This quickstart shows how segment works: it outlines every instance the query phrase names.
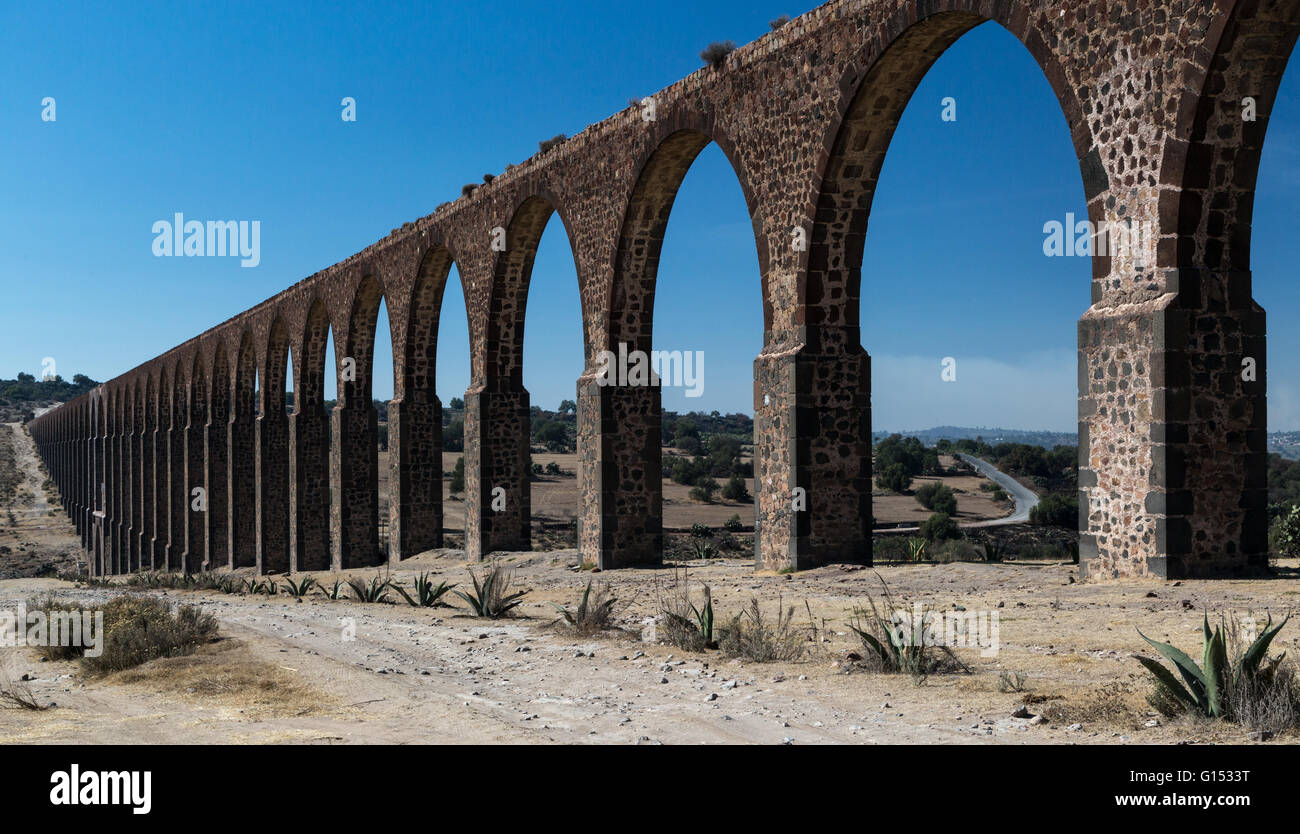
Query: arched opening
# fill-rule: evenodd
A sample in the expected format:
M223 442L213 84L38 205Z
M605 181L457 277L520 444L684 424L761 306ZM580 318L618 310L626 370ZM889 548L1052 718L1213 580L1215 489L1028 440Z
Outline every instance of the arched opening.
M665 558L681 560L713 555L748 558L753 556L752 528L755 522L753 448L753 361L763 348L763 307L753 229L744 194L726 156L716 144L709 144L691 161L671 205L648 299L652 353L658 360L661 403L662 491ZM701 541L696 524L707 526L714 533Z
M202 351L196 350L190 362L190 374L187 386L188 404L188 421L183 431L184 443L184 465L182 507L185 548L183 561L185 573L197 573L206 570L207 521L211 509L208 501L210 494L207 483L205 437L208 415L209 392Z
M674 323L663 333L654 332L656 286L669 219L683 181L713 137L697 131L682 129L666 137L647 160L631 196L616 251L607 332L589 382L580 389L579 411L599 427L599 468L584 477L584 495L599 496L599 501L587 501L579 545L582 561L612 567L660 563L664 555L665 489L669 490L674 523L690 526L697 522L722 527L732 515L738 515L741 528L749 525L746 496L732 491L734 508L720 502L721 487L710 473L706 442L719 449L716 461L729 483L733 474L751 490L746 461L746 408L736 389L709 373L718 384L713 395L700 372L707 351L726 356L718 370L736 370L742 361L732 340L758 345L756 321L746 337L743 316L720 316L716 310L681 311L702 295L716 299L728 295L715 285L725 282L732 298L721 303L734 308L747 267L731 258L725 268L740 276L732 283L704 273L699 264L715 265L714 253L734 254L736 249L713 237L719 233L735 241L753 240L753 227L738 218L718 226L715 195L693 199L681 227L682 246L669 254L672 271L688 275L664 307L665 319ZM737 173L722 152L709 152L698 175L700 195L708 188L732 195L730 205L745 205L744 192L735 187ZM672 449L664 449L663 398L683 409L700 396L708 396L716 407L705 412L706 429L715 428L719 438L701 437L701 426L671 414ZM725 412L741 415L733 431L725 431ZM700 447L675 449L679 429L685 445L699 441ZM752 353L740 378L750 377ZM754 280L750 292L759 291L762 281ZM682 286L694 278L700 286Z
M393 477L394 483L400 483L400 497L404 507L398 533L390 533L400 543L404 557L438 547L463 549L466 543L465 474L466 396L472 379L470 338L464 287L450 252L438 246L425 255L412 296L404 369L405 382L400 405L400 439L396 419L390 425L390 451L398 440L401 453Z
M230 477L229 512L228 524L229 564L231 568L254 567L256 563L257 475L256 437L259 395L259 385L256 350L252 331L245 330L241 335L234 363L233 394L230 417L227 428Z
M530 402L528 427L529 443L528 465L530 542L534 550L575 549L580 502L577 411L575 385L583 373L585 361L584 326L578 279L571 244L562 220L545 200L534 197L521 208L509 232L508 243L533 259L531 265L514 265L525 295L514 347L523 359L522 382Z
M358 285L350 309L343 343L336 346L337 402L331 414L331 472L335 474L331 490L331 538L333 543L332 564L343 569L374 565L382 561L378 537L378 414L372 402L376 326L383 298L381 284L372 276L364 276Z
M1266 136L1279 108L1284 115L1289 105L1279 90L1300 33L1300 1L1284 0L1275 3L1236 3L1209 37L1214 54L1203 74L1191 73L1178 106L1179 120L1163 148L1161 181L1171 186L1162 191L1160 265L1176 279L1177 306L1193 324L1167 337L1176 372L1189 381L1190 395L1167 405L1168 420L1186 424L1186 431L1167 442L1164 456L1182 463L1161 485L1170 496L1166 540L1167 577L1255 575L1268 571L1269 483L1267 378L1267 356L1265 311L1254 288L1252 247L1256 218L1262 218L1256 189L1270 185L1259 178Z
M983 28L978 34L966 34L986 20L975 13L936 12L905 30L864 68L851 69L844 83L856 90L827 143L828 155L810 229L796 321L802 325L782 338L799 344L797 354L765 371L763 402L774 401L759 430L765 440L764 460L782 482L762 491L759 568L799 569L832 561L863 561L872 559L873 486L872 448L873 396L895 420L907 400L923 390L950 413L959 414L957 391L966 378L996 375L997 364L984 359L995 330L983 327L983 336L953 338L962 314L958 303L940 311L949 324L939 329L922 327L930 342L889 347L900 355L900 362L885 361L885 375L910 362L915 367L899 381L900 392L880 385L881 374L863 347L873 345L875 333L863 333L863 276L870 268L870 322L892 330L900 308L890 308L900 294L911 297L923 325L942 304L942 292L968 286L973 248L987 257L1004 249L1016 269L1041 276L1046 262L1043 236L1048 222L1079 221L1086 227L1098 203L1084 204L1078 156L1087 154L1089 142L1064 129L1063 111L1077 112L1069 90L1053 89L1021 43L998 25ZM1032 117L1012 114L1012 123L1041 133L1071 183L1057 187L1056 198L1039 201L1036 209L1007 212L1014 202L1000 205L1011 226L990 228L976 209L990 193L1006 192L1005 182L1029 179L1013 173L1001 181L979 182L997 136L1012 134L993 116L987 90L1023 86L1035 103ZM878 231L868 240L869 216L880 207L878 190L899 159L914 158L896 189L923 196L891 226L907 247L891 249L895 241ZM1071 322L1087 307L1087 256L1073 268L1075 309L1058 324L1066 335L1075 332ZM936 249L949 260L948 273L925 275L924 284L914 280ZM950 207L923 184L937 167L948 178L940 181L939 195L949 195ZM927 226L916 218L932 217L942 207L957 229ZM939 476L933 450L912 456L909 468L929 467ZM960 358L937 344L962 346L975 361L964 375ZM1076 378L1065 358L1049 364L1054 377ZM779 382L791 374L798 394L787 398ZM966 157L959 172L948 164L953 154ZM779 425L782 414L791 414L793 432ZM988 280L990 296L1006 279ZM1005 76L992 74L995 69L1017 75L1010 84ZM1064 395L1062 415L1076 400ZM887 491L908 493L909 483ZM888 227L888 206L880 219Z
M891 99L866 86L851 110L822 203L827 225L818 227L844 265L810 272L809 289L852 296L850 307L820 303L821 319L870 352L873 553L877 562L907 559L911 539L938 528L940 512L957 525L927 547L934 558L980 558L983 545L1008 541L1002 522L1028 511L1028 502L981 474L969 458L985 461L1014 478L1032 478L1062 531L1038 534L1060 557L1069 558L1077 529L1077 319L1089 307L1093 257L1074 243L1090 217L1075 150L1058 98L1034 58L1016 37L994 22L965 31L962 18L894 46L916 52L885 64L906 66L905 77L918 83ZM865 138L874 121L894 126L877 146ZM868 221L846 207L865 202L871 213ZM870 153L855 155L849 148L864 140ZM926 450L920 456L907 451L914 441ZM809 491L814 507L824 489Z
M259 360L257 399L258 414L255 432L257 471L255 480L257 516L255 526L256 562L259 573L290 570L291 466L292 450L289 431L289 412L297 398L294 380L294 359L291 352L289 332L284 320L278 314L271 322Z
M324 304L317 298L309 305L298 344L302 347L294 363L293 411L289 418L290 468L290 569L294 571L328 570L331 566L330 495L331 424L326 398L337 389L333 372L326 376L326 356L332 356L332 329Z
M207 570L230 567L229 527L230 517L229 432L231 408L232 375L224 344L218 342L214 348L208 416L205 426L206 442L207 524L205 565Z
M1300 215L1300 98L1300 65L1293 46L1291 56L1266 115L1268 135L1263 145L1251 214L1250 269L1253 299L1268 313L1267 347L1268 551L1274 561L1299 556L1291 543L1295 522L1290 516L1300 501L1300 367L1295 360L1300 351L1300 283L1295 280L1296 270L1292 246L1295 219Z

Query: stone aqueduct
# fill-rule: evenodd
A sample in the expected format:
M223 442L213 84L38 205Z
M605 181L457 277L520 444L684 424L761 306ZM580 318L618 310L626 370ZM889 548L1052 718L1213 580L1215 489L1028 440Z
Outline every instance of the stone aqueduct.
M435 352L443 285L454 262L463 281L472 352L472 383L464 398L468 557L529 547L529 395L521 383L524 312L535 249L552 212L558 212L571 244L580 285L587 372L577 380L581 556L605 568L652 564L662 559L659 390L596 385L596 358L603 349L650 348L657 262L677 188L698 152L716 141L738 176L751 215L761 271L765 344L754 364L757 568L776 571L871 557L870 366L859 332L860 267L873 190L894 129L922 76L948 45L989 19L1016 35L1037 61L1059 99L1076 148L1091 221L1145 222L1158 231L1154 259L1093 256L1092 304L1078 323L1081 571L1091 577L1242 575L1266 565L1265 323L1250 286L1251 211L1262 144L1277 89L1300 28L1300 0L834 0L655 95L655 120L632 106L278 295L32 422L31 431L86 546L92 573L255 566L262 571L345 569L377 563L377 443L370 374L378 305L388 305L396 390L390 413L390 557L394 561L442 544L441 406L434 392ZM338 356L356 360L356 381L341 382L334 412L323 408L326 339L333 332ZM286 363L293 356L293 413L285 409ZM208 511L190 510L194 486L207 488ZM493 251L492 229L506 228L506 251ZM1240 372L1246 357L1258 363L1253 382ZM808 507L797 512L790 496L804 488ZM506 510L491 508L496 487L505 490ZM1243 117L1247 97L1257 104L1256 120Z

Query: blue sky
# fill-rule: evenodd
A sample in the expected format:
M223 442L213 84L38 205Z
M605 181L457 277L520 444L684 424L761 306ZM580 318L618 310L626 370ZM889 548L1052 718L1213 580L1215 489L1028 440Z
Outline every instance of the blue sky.
M378 5L164 4L5 6L0 16L8 47L0 56L0 130L8 141L0 166L0 243L6 253L0 321L0 377L40 372L44 357L55 357L59 374L111 378L373 242L459 193L460 187L532 155L540 138L573 133L696 70L699 50L714 39L754 40L779 13L800 14L813 6L727 1L704 4L670 1L656 14L633 14L609 2ZM903 118L881 175L864 258L862 341L873 357L874 427L899 430L945 424L1071 430L1075 427L1075 324L1090 302L1086 259L1042 257L1042 225L1069 212L1084 216L1082 185L1064 119L1043 74L1015 38L991 23L965 36L931 69ZM702 351L706 358L704 397L665 390L665 408L752 412L752 361L761 348L762 320L755 246L741 191L722 153L710 146L689 173L673 210L662 257L656 314L656 348ZM1300 203L1300 79L1292 61L1270 128L1255 211L1253 260L1256 298L1270 312L1270 428L1300 430L1300 281L1287 243ZM576 277L563 229L553 217L536 260L526 328L525 374L534 403L550 408L572 396L583 358ZM232 258L155 258L151 225L180 211L191 218L261 220L261 264L245 270ZM444 402L468 386L468 346L460 287L449 284L439 348L438 389ZM391 396L391 353L383 317L377 345L376 397ZM357 99L357 122L339 118L343 96ZM957 122L940 120L940 101L957 99ZM41 122L41 100L56 99L57 122ZM957 383L939 380L946 356L957 361Z

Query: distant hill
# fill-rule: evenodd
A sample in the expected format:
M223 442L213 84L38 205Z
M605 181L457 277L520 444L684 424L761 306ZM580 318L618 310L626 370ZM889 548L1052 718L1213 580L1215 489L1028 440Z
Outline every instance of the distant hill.
M1286 432L1269 432L1268 437L1268 451L1289 460L1300 460L1300 431L1288 431Z
M38 380L31 374L19 373L15 379L0 379L0 422L26 422L32 419L36 410L66 402L96 387L99 383L81 374L77 374L71 383L58 376Z
M1051 449L1059 445L1073 446L1078 444L1077 433L1006 429L1000 428L942 426L923 430L901 431L873 431L873 443L892 434L900 434L906 437L915 437L927 445L933 445L942 439L954 440L967 439L972 440L981 439L992 446L1001 443L1018 443Z

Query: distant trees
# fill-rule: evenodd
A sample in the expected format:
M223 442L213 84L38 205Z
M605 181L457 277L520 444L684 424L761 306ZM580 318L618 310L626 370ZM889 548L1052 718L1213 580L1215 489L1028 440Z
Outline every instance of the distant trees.
M1076 528L1078 521L1078 499L1057 493L1046 495L1030 512L1030 522L1037 525L1061 527L1071 529Z
M752 497L747 488L745 479L737 475L733 475L722 490L722 497L728 500L740 502L752 502Z
M880 488L901 494L906 492L911 487L912 477L905 465L900 463L891 463L878 471L876 482Z
M956 514L957 510L956 494L951 488L940 482L935 481L918 488L915 492L916 500L924 507L936 513L943 513L951 516Z
M960 534L957 523L946 513L935 513L920 525L920 534L925 540L930 542L954 538L958 538Z
M465 490L465 467L464 458L462 455L457 461L456 465L451 475L449 489L452 494L462 494Z
M464 451L464 420L459 418L453 420L443 427L443 449L446 451Z

